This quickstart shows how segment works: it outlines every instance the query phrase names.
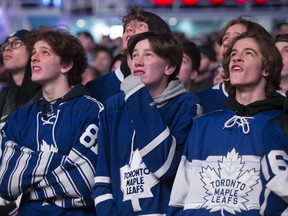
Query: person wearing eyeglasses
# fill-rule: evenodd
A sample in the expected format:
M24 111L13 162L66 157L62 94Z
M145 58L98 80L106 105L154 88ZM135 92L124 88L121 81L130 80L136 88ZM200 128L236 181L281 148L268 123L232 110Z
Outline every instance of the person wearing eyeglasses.
M32 98L40 88L40 85L32 82L31 79L31 68L29 62L29 54L26 48L27 30L21 29L9 35L1 46L1 53L3 56L3 64L5 73L8 73L8 87L4 90L0 92L0 130L7 120L11 113L23 106L32 99ZM15 202L10 203L0 197L0 210L1 216L5 216L17 212L17 207ZM0 134L0 144L3 137ZM2 154L0 148L0 156Z
M95 170L94 166L97 162L98 146L97 138L99 118L99 112L103 109L103 105L90 96L84 85L81 84L81 76L88 64L88 59L86 53L79 40L69 32L68 28L43 26L29 32L27 46L31 57L32 81L41 84L41 90L34 96L32 101L12 114L0 132L3 134L2 145L2 155L0 159L0 195L4 198L11 200L15 199L22 194L21 200L17 216L37 215L68 216L95 216L94 200L91 193L94 182Z

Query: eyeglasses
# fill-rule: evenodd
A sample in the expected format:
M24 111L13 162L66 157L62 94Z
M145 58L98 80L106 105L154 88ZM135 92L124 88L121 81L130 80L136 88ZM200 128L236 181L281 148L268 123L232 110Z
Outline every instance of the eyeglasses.
M1 45L1 51L4 51L6 47L10 45L12 49L16 49L21 47L23 42L21 40L17 39L16 40L9 42L7 42Z

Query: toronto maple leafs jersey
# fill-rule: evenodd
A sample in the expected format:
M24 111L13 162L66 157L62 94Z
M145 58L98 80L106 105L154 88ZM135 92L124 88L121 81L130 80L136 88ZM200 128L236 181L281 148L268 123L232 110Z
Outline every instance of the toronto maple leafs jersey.
M27 105L14 113L9 119L2 131L3 137L2 147L3 153L1 161L0 178L0 193L3 198L10 200L14 200L23 193L18 215L47 215L51 216L74 215L95 215L95 211L94 202L91 193L94 180L95 170L94 166L97 158L97 139L99 112L102 108L101 104L90 96L83 85L77 85L62 98L55 103L51 104L39 96L34 102Z
M104 103L105 100L111 96L121 92L120 88L121 82L122 82L124 78L120 68L119 68L114 71L104 75L87 83L86 85L87 89L91 95L99 101L103 103Z
M260 160L263 155L263 139L262 134L263 128L269 120L282 113L281 105L283 104L280 97L273 108L273 99L256 102L246 106L238 104L232 109L227 107L223 110L216 111L198 118L194 123L188 137L180 164L175 179L169 203L168 215L174 216L179 215L200 216L224 216L241 215L250 216L260 215L260 208L259 199L262 188L260 177Z
M267 124L263 129L264 155L261 161L261 177L263 186L263 190L261 194L260 199L261 206L260 211L261 215L265 215L269 216L273 215L277 215L281 216L288 215L288 113L286 109L286 113L282 115L277 117Z
M102 216L125 215L129 216L138 215L164 215L167 209L171 188L182 153L184 144L186 140L193 119L197 114L199 110L199 99L195 96L189 93L185 92L183 85L178 81L171 81L169 85L173 83L177 85L167 92L168 87L161 96L152 98L144 85L140 83L132 87L128 90L124 90L125 94L119 94L109 98L105 104L105 109L100 113L99 144L99 149L97 169L93 194L95 198L96 212ZM131 79L128 83L132 83Z
M203 113L205 114L216 110L223 109L224 107L224 105L228 98L228 94L225 90L225 86L223 82L221 83L216 85L211 88L202 91L197 93L196 95L200 98L201 103L203 107Z

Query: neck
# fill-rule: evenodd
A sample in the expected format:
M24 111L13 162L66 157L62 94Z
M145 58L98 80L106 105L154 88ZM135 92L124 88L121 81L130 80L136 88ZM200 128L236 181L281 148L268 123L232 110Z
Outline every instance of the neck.
M25 72L25 70L21 70L23 71L20 71L16 73L11 73L13 79L16 84L16 85L21 86L22 83L24 78Z
M68 93L72 88L68 83L66 85L62 84L62 86L58 87L58 88L54 85L50 86L42 86L42 90L43 96L48 102L52 103L59 99ZM56 86L60 86L58 85L56 85Z
M288 76L283 76L285 77L281 77L281 81L280 85L281 89L280 92L284 94L285 96L285 94L288 89Z

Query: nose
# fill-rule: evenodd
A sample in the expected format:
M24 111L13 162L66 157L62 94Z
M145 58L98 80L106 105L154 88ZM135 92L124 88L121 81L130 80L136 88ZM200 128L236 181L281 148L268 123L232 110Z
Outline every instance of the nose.
M133 63L134 63L135 67L139 67L143 66L143 61L141 57L136 57L132 59Z
M237 62L242 61L241 55L239 54L235 54L232 56L232 60L233 62Z
M32 54L31 59L32 62L38 62L39 60L37 53L33 53L35 54Z
M135 34L135 28L134 28L131 26L127 26L126 29L126 34L130 36L134 34Z
M2 49L3 51L7 50L11 50L12 48L11 43L7 43Z

